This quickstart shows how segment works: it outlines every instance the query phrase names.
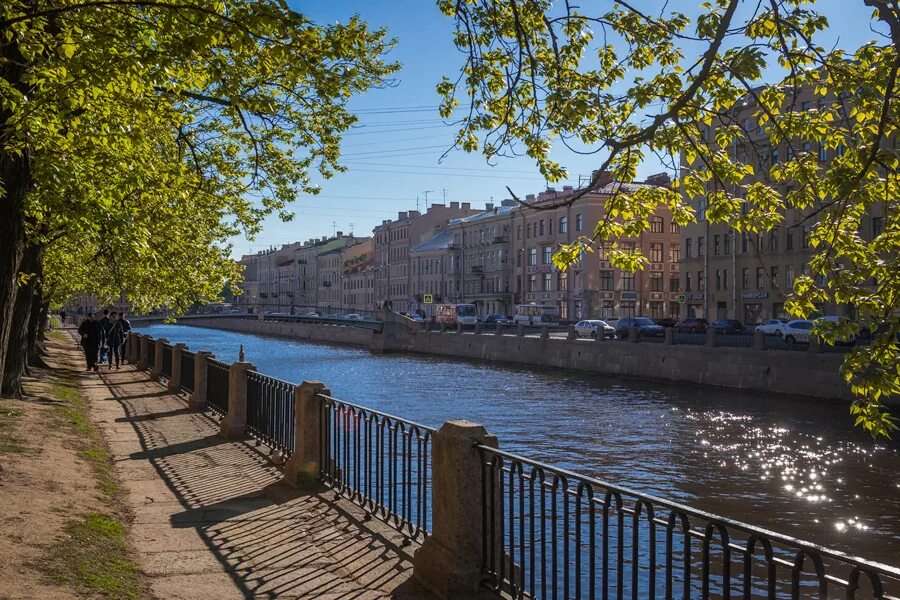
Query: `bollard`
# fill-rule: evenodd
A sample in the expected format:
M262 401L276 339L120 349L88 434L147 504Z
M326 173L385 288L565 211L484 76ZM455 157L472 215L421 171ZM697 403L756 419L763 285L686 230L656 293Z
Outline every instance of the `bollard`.
M461 322L457 321L456 326L456 333L461 334L463 330L463 326Z
M605 341L603 328L598 326L597 331L597 333L596 337L594 341L598 342L602 342Z
M758 330L754 331L753 350L764 351L766 350L766 345L765 332Z
M169 341L164 338L160 338L154 341L155 346L154 363L152 366L150 376L151 380L158 381L160 378L163 366L163 345Z
M481 455L476 445L498 448L497 438L489 434L483 426L461 420L444 423L434 434L432 445L432 534L425 540L413 559L413 576L426 588L440 598L466 598L476 596L480 589L485 558L483 554L484 539L482 521L482 484L480 474L483 470Z
M181 389L181 380L182 376L181 369L181 360L182 352L188 347L182 343L176 343L172 349L172 355L171 376L167 388L169 393L176 394L180 393Z
M503 324L498 321L496 324L495 333L495 335L502 336L503 334Z
M717 347L717 335L718 333L716 329L711 328L707 328L706 333L706 340L705 345L708 347Z
M540 338L543 339L549 339L549 329L548 325L545 324L541 326Z
M665 337L664 338L664 345L674 345L674 329L671 327L666 327L664 333Z
M446 331L446 323L442 321L441 320L440 325L439 333L445 333Z
M573 340L578 338L577 332L575 328L575 326L570 324L567 329L567 339L569 340Z
M524 325L521 322L517 324L517 328L516 335L519 337L524 337L525 335Z
M476 322L474 332L476 334L481 334L482 325L481 322Z
M640 338L640 331L638 327L629 327L629 334L628 341L634 343L639 342Z
M321 469L321 461L322 403L319 394L330 396L330 390L323 383L315 381L305 381L296 387L295 396L295 447L290 457L284 466L284 481L294 487L306 487L316 485Z
M137 364L138 370L145 370L148 366L149 343L151 338L148 336L141 335L139 342L139 356Z
M128 335L128 340L126 344L126 351L127 357L126 359L129 364L135 364L137 363L140 347L139 341L141 336L140 334L132 333Z
M256 367L252 363L246 362L234 362L229 369L229 385L228 412L221 423L219 436L227 440L245 438L247 413L247 371L256 371Z
M199 351L195 353L194 370L194 390L191 396L188 406L189 410L203 410L207 401L208 359L215 357L210 351Z

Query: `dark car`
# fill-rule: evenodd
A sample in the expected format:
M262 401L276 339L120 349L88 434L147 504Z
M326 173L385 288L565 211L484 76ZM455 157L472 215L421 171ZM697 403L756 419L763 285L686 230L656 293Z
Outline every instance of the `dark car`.
M709 328L717 331L717 333L726 335L737 334L743 334L745 330L743 323L737 320L731 319L720 319L709 325Z
M499 323L504 324L509 322L510 318L503 314L488 314L483 318L483 323L488 324Z
M657 324L651 319L647 317L628 317L619 319L615 325L616 335L619 339L626 339L629 335L629 330L633 327L637 327L640 336L651 337L660 337L664 336L665 328Z
M673 327L677 324L677 320L673 318L661 318L655 320L655 323L665 328L668 327Z
M709 324L704 318L687 318L678 322L674 327L676 331L695 333L704 333Z

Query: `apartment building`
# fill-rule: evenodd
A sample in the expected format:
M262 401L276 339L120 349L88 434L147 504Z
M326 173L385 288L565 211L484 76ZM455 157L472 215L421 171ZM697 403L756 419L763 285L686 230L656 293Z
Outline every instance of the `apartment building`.
M350 312L371 311L375 309L374 276L374 242L372 238L366 238L356 245L345 248L341 255L342 271L341 285L342 289L342 308Z
M427 240L410 248L410 267L414 300L416 304L413 310L427 317L433 316L433 305L438 303L457 301L454 294L455 284L458 278L458 249L454 243L454 235L452 231L446 230L438 233ZM432 294L432 304L428 305L424 303L424 294Z
M382 305L388 302L395 311L415 310L417 305L411 283L410 264L410 248L443 231L450 219L467 216L476 212L469 203L452 202L447 206L433 203L424 214L417 211L400 212L396 220L385 220L373 230L375 262L375 287L376 303Z
M789 318L784 306L797 276L809 273L809 262L813 254L809 241L810 234L817 221L814 214L820 206L813 206L805 211L786 209L782 226L757 234L739 233L726 223L710 223L706 218L707 198L699 198L693 203L699 220L683 228L681 235L682 270L681 285L687 299L680 315L703 317L710 320L727 318L736 319L750 325L772 318ZM767 173L772 166L798 152L814 153L823 168L843 152L842 147L831 149L802 140L772 145L765 129L754 115L755 105L745 98L735 106L729 117L730 122L740 123L746 134L746 139L728 150L734 160L753 165L756 174L745 179L743 184L730 192L743 197L746 186L762 181L788 194L794 187L791 183L777 184L768 179ZM815 96L811 88L804 88L785 99L785 109L802 111L830 109L834 99ZM882 232L884 225L883 206L874 206L863 220L860 236L870 240ZM850 306L825 305L820 308L826 314L853 316ZM715 123L704 132L707 140L715 140ZM682 157L682 170L690 169ZM715 191L711 183L709 193Z

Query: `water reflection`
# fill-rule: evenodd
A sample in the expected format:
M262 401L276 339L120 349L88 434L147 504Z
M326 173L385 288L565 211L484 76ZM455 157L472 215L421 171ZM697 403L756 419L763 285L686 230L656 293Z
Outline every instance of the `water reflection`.
M482 423L499 438L503 448L641 491L685 502L693 506L890 564L900 564L900 459L897 443L877 444L852 428L846 405L802 397L776 396L712 388L608 378L555 370L538 370L407 355L374 355L364 350L181 326L160 325L144 328L148 334L186 343L192 350L211 349L220 360L236 361L239 344L260 371L290 381L321 380L331 387L333 395L435 427L447 419L463 418Z

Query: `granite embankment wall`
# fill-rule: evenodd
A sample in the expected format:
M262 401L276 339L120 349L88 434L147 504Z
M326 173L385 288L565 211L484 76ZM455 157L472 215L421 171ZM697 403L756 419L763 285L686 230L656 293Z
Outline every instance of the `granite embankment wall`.
M275 321L268 321L253 319L229 318L216 317L207 319L199 318L192 318L188 320L179 320L179 324L248 333L287 337L309 341L348 344L371 347L373 343L373 331L361 328L327 324Z

